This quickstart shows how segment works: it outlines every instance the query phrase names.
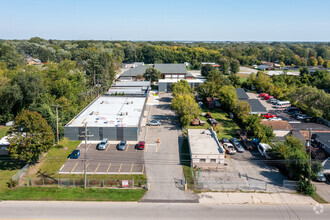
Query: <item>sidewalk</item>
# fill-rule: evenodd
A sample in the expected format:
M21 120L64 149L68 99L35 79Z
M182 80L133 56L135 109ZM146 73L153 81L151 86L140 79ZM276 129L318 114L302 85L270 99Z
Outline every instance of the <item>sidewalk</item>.
M314 205L319 204L315 200L310 197L296 194L284 193L276 193L272 194L268 193L223 193L208 192L199 194L199 202L203 204L261 204L265 204L280 205L284 204L301 205Z

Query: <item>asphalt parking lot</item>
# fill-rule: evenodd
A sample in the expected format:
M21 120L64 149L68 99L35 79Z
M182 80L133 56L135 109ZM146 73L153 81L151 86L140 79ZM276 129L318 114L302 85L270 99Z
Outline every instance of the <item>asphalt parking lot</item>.
M96 150L97 143L88 143L87 146L87 174L145 174L143 150L136 150L136 143L128 143L126 150L122 151L117 150L117 144L114 143L108 144L106 150ZM85 144L82 142L78 147L81 153L80 157L77 159L68 159L65 163L60 169L59 174L83 174L84 168L84 150Z
M283 187L283 180L288 179L283 175L281 174L277 168L268 164L260 154L257 149L252 150L247 150L242 153L237 153L226 159L227 165L217 171L213 170L206 170L197 172L197 180L205 188L212 190L222 190L226 191L237 190L248 190L246 191L255 190L269 192L276 192L291 191Z

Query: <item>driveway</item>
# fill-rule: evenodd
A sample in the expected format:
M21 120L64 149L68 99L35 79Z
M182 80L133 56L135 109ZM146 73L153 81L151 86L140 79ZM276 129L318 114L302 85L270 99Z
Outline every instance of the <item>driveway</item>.
M182 167L180 164L179 155L179 144L181 144L180 137L182 134L178 118L175 113L171 108L170 105L172 97L168 94L160 94L157 104L153 103L148 103L147 112L148 110L148 118L160 118L163 125L152 127L152 126L144 128L145 135L146 147L144 154L146 168L146 172L150 186L149 190L141 201L142 202L198 202L197 196L189 192L184 192L184 187L181 182L184 178ZM160 143L156 143L159 138Z

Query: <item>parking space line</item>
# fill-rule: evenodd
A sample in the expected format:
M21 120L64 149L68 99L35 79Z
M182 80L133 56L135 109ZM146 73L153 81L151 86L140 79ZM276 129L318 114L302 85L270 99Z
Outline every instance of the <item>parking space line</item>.
M128 151L128 149L130 145L128 143L126 150L124 151Z
M108 146L107 146L106 150L107 152L110 146L110 144L108 144Z
M118 174L120 174L120 171L122 167L122 162L118 171Z
M142 175L144 171L144 163L142 169Z
M131 167L130 174L132 174L133 166L134 168L134 162Z
M157 143L156 148L156 152L158 152L160 145L160 143Z
M146 144L146 145L145 149L146 147L145 152L148 152L148 146L150 145Z
M88 151L91 145L90 143L87 148L87 152Z
M100 165L100 163L98 163L98 165L94 172L95 173L96 173Z
M111 166L111 164L110 162L107 170L107 175L108 173L108 172Z
M70 172L71 173L72 173L74 169L75 169L78 164L78 161Z
M89 164L90 163L87 163L86 168L86 172Z

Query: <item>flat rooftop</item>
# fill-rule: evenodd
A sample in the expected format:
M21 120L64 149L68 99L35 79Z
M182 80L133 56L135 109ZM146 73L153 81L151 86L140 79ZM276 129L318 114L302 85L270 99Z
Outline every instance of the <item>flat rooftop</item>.
M190 148L192 155L201 154L211 154L215 155L224 153L220 147L219 147L215 139L216 137L213 136L210 130L206 129L188 129L188 136Z
M142 112L143 107L146 99L145 97L132 97L110 96L101 96L90 104L72 120L65 127L83 127L87 121L88 126L101 127L133 127L138 126Z
M203 83L207 80L205 79L159 79L159 81L157 82L162 83L173 83L177 82L181 80L184 80L188 82L189 83Z

